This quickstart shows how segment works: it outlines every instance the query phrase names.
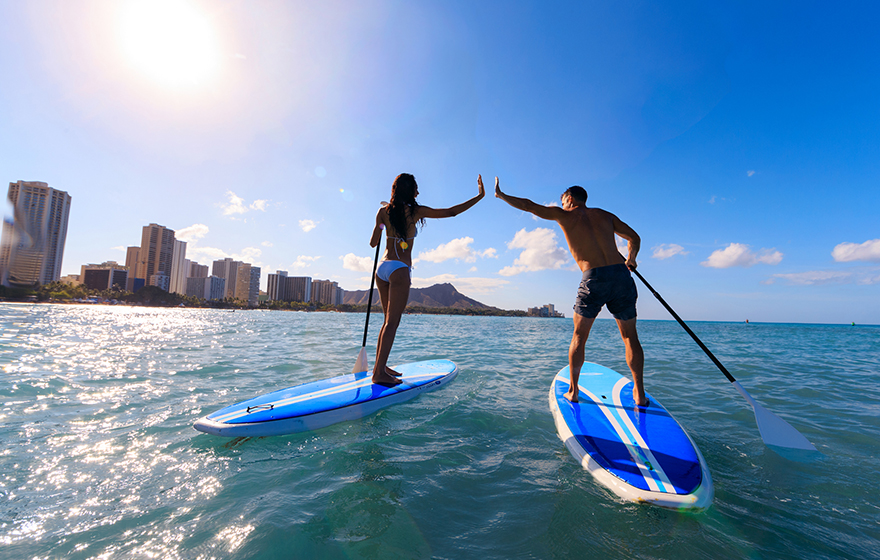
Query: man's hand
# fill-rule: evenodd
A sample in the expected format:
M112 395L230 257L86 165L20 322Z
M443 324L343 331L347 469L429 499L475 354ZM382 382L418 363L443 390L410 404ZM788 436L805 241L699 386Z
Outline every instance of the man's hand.
M630 257L626 259L626 266L631 270L636 270L637 266L637 264L634 258Z
M495 180L495 194L496 198L503 198L503 194L501 190L500 189L499 183L499 179L496 175Z
M481 175L482 174L478 175L478 189L480 198L481 198L485 195L485 191L481 176Z

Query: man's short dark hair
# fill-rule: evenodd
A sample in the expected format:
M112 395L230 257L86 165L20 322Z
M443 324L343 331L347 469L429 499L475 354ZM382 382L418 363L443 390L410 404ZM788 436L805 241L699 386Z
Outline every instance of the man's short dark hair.
M586 190L580 186L575 185L567 189L563 194L563 196L567 194L576 201L583 203L587 201L588 196Z

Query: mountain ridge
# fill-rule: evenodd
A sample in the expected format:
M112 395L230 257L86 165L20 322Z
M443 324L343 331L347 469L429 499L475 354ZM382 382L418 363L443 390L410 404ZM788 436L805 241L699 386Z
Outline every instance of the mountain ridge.
M447 308L468 309L498 309L461 294L451 283L442 283L423 288L411 288L407 307ZM368 304L369 290L344 291L342 304L363 305ZM373 293L373 305L380 305L378 289L374 288Z

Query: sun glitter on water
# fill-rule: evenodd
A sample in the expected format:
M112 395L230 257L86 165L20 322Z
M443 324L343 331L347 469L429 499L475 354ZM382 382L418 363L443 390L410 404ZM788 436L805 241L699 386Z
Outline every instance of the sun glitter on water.
M220 62L219 47L215 31L206 17L191 3L179 0L132 0L121 5L119 30L123 51L129 64L139 72L160 86L171 89L205 83L218 73Z

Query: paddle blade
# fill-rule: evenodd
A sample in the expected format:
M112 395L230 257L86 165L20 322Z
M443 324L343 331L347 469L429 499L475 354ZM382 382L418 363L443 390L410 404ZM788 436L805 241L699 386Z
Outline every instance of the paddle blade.
M756 421L763 440L767 445L785 448L816 451L815 447L799 432L787 422L765 408L754 400L737 381L732 383L743 397L747 400L754 410Z
M355 364L352 370L352 373L356 373L363 372L368 370L368 363L367 358L366 351L365 347L362 347L359 353Z

